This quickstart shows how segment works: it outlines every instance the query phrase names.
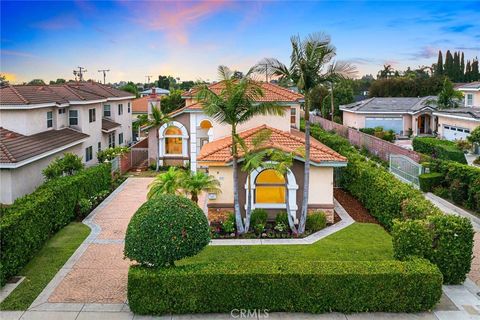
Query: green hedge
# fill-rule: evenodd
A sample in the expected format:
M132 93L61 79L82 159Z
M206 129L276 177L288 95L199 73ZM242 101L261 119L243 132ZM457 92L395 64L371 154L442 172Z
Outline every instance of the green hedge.
M473 251L473 241L474 231L470 222L467 218L456 216L439 215L437 216L430 216L423 220L411 221L413 220L401 221L396 221L393 228L392 237L395 258L403 260L411 256L423 257L429 260L438 266L443 275L444 283L449 284L461 284L466 279L466 275L470 270Z
M455 143L451 141L446 140L442 140L434 138L424 137L415 137L412 143L413 149L418 152L423 153L438 159L448 160L455 161L460 163L467 164L467 162L463 150L459 149Z
M7 279L17 273L36 253L42 246L47 239L64 226L74 219L77 204L81 198L89 198L106 189L110 189L111 185L110 165L104 164L80 171L76 175L57 178L47 182L32 193L16 200L12 206L8 208L0 220L0 245L1 249L0 256L0 285L4 285Z
M267 309L271 312L307 312L311 313L334 312L415 312L431 310L439 300L441 295L442 276L437 267L422 259L414 259L405 262L397 261L306 261L302 262L272 261L256 261L252 262L196 264L173 268L153 269L137 266L130 267L128 278L128 298L130 309L137 314L225 313L235 309Z
M425 192L432 192L434 188L438 186L442 183L444 179L444 175L440 173L436 172L431 172L433 173L427 173L419 175L419 179L420 189Z

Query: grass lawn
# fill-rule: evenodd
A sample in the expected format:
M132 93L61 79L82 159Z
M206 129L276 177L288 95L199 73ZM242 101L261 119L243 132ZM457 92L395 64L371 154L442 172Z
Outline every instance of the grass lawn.
M272 245L250 246L208 246L200 253L196 256L179 261L177 265L218 261L224 262L248 260L252 261L271 260L324 260L352 261L389 260L393 260L393 252L391 240L391 236L380 226L376 224L364 223L354 223L354 224L310 245Z
M38 253L25 267L19 274L26 277L22 283L0 304L0 310L26 310L46 286L84 240L90 234L90 228L80 222L72 222L61 230L45 243L43 247Z

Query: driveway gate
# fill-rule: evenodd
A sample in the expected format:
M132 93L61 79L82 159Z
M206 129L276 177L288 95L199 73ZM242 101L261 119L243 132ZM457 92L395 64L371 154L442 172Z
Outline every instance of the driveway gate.
M407 157L403 155L398 155L390 154L390 164L389 168L391 173L392 173L401 180L405 182L410 183L419 188L419 181L418 176L423 173L422 165Z

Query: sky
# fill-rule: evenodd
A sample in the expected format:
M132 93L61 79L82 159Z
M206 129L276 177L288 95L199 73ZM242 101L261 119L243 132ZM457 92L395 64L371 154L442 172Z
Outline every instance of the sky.
M22 83L37 78L47 81L59 78L73 79L73 68L80 66L87 68L86 79L102 80L100 69L108 69L107 82L129 81L146 82L146 76L171 75L182 80L217 80L217 68L219 64L244 72L264 57L274 57L288 64L291 50L290 37L297 34L302 37L314 32L323 32L329 35L337 51L336 60L348 61L356 65L359 75L376 74L383 64L391 64L396 70L404 70L408 66L430 65L437 60L438 50L463 50L467 59L480 56L480 1L317 1L202 1L88 1L84 0L66 1L0 1L1 13L0 71L13 83Z

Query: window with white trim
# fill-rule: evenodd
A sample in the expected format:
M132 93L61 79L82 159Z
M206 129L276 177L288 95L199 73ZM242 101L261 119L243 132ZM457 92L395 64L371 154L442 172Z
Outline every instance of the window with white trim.
M182 155L183 141L183 137L181 129L175 126L169 126L165 131L165 154L172 155Z
M118 107L118 115L122 115L123 113L123 104L119 104Z
M47 128L52 128L53 126L53 113L52 111L48 111L47 114Z
M113 132L108 134L108 144L109 148L114 148L115 146L115 132Z
M69 110L69 125L72 126L78 125L78 110Z
M111 117L111 106L109 105L104 105L103 108L103 117Z
M264 204L281 204L285 203L285 177L275 170L271 169L266 169L259 173L257 177L255 182L256 186L255 191L255 203Z
M124 138L123 133L119 133L118 137L119 143L119 145L122 145L124 142Z
M85 149L86 151L85 156L86 162L91 161L93 158L93 150L92 146L90 146Z
M101 151L101 142L98 142L98 146L97 151Z
M65 108L61 108L59 109L58 110L58 114L65 114L66 113L66 109Z
M466 105L469 106L473 106L473 94L469 93L470 94L466 94Z
M291 109L290 120L291 125L294 126L296 125L296 110L297 112L296 108L292 107Z
M131 111L131 106L130 102L128 102L127 107L127 112L130 113Z
M96 121L96 111L93 107L93 109L89 109L89 122L91 123Z

